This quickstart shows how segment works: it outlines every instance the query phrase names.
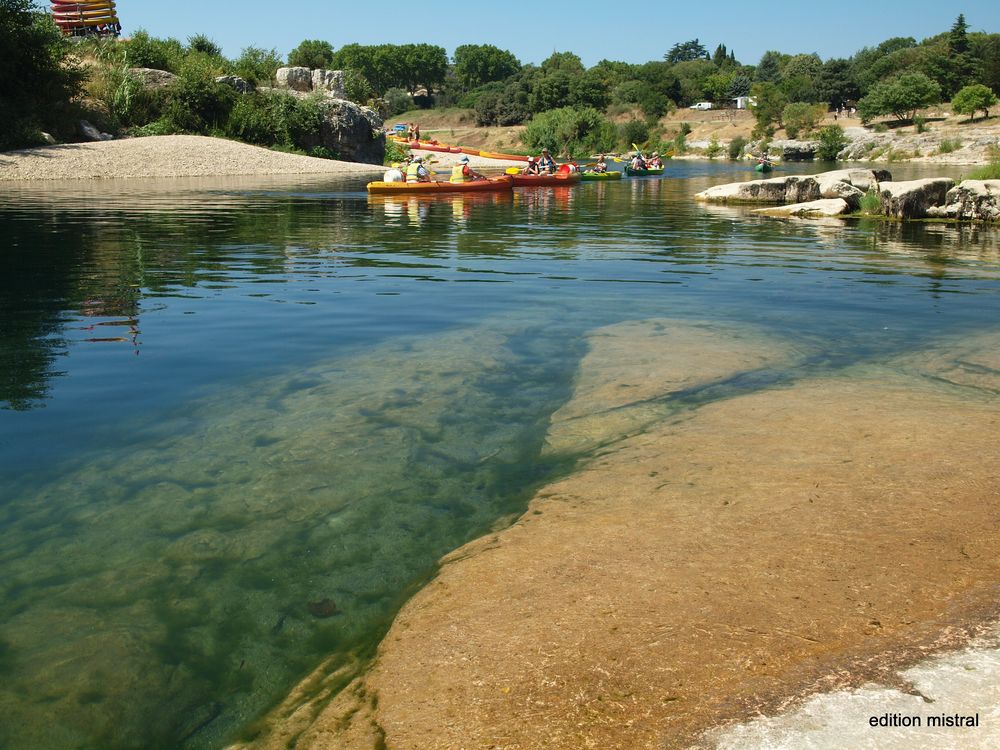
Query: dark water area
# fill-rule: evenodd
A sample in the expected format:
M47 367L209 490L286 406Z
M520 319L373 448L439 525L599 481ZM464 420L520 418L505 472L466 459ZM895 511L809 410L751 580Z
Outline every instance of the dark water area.
M549 416L570 397L588 331L621 321L654 318L692 320L768 333L809 354L784 370L751 373L682 397L690 405L923 347L937 338L995 329L1000 318L1000 230L994 227L866 221L773 221L746 209L698 204L690 196L712 184L756 177L744 165L672 162L663 177L490 196L368 197L363 182L309 178L144 181L0 186L0 716L0 748L219 747L236 737L325 658L349 664L369 653L406 597L431 574L440 556L518 513L538 486L570 469L579 457L542 451ZM959 172L908 166L894 170L897 179Z

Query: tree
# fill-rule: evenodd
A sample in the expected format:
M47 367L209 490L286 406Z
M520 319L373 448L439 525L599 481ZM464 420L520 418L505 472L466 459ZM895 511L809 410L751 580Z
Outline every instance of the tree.
M569 156L577 153L608 151L614 148L617 138L616 128L599 112L591 108L578 109L570 107L564 107L542 113L533 118L521 136L525 144L534 149L547 148L555 153Z
M773 82L760 82L753 85L751 89L751 95L757 103L753 107L753 112L756 122L753 134L755 138L770 137L773 133L776 125L780 125L782 113L787 103L787 98Z
M998 104L998 98L987 86L980 84L971 84L958 91L951 101L952 109L959 114L968 114L971 120L977 111L983 110L985 118L989 116L989 108Z
M571 52L554 52L551 56L542 62L540 67L543 72L548 73L559 71L572 75L580 74L584 72L585 68L579 56Z
M703 91L707 99L713 102L722 102L729 98L729 92L735 76L731 73L715 73L707 77L703 83Z
M946 46L947 52L947 65L940 81L945 96L953 95L964 86L976 82L978 71L977 61L970 52L970 46L967 34L967 25L963 14L959 14L947 36Z
M781 80L781 72L784 56L776 51L770 50L765 52L757 66L754 73L754 79L758 82L769 82L776 83Z
M807 135L814 129L825 113L826 106L803 102L794 102L786 105L782 110L781 119L788 137L793 139L798 138L800 134Z
M842 59L829 59L823 65L814 81L815 98L820 101L825 101L830 107L838 107L848 101L857 99L860 95L858 87L852 76L851 66L848 60Z
M267 50L250 46L243 49L240 56L233 64L233 72L243 78L255 82L269 83L274 77L277 69L282 66L282 60L275 49Z
M521 68L520 61L510 52L488 44L478 45L470 44L457 47L454 53L454 71L461 84L467 88L471 89L493 81L501 81L519 72Z
M847 145L848 141L843 129L840 125L834 124L821 129L818 135L819 145L816 152L816 158L822 161L835 161L841 150Z
M188 38L188 49L205 54L211 57L222 57L222 49L215 41L203 34L197 34Z
M696 39L674 44L664 57L667 62L672 64L675 63L709 58L707 49Z
M969 45L967 37L967 29L968 27L963 14L960 13L948 34L948 48L951 55L967 54L969 51Z
M921 72L909 72L879 83L874 86L866 97L859 102L858 109L862 119L867 122L881 115L893 114L898 120L911 120L915 115L916 110L939 102L941 98L941 90L939 85Z
M439 46L424 43L400 45L396 47L401 65L402 81L412 94L422 86L430 94L434 87L443 83L448 69L448 58L445 49ZM381 45L381 47L390 47L393 45Z
M970 35L969 39L972 50L972 54L976 60L980 72L979 81L992 89L995 93L1000 94L1000 34L975 33Z
M325 69L331 67L334 59L334 51L331 43L321 40L313 40L305 39L298 46L289 53L288 62L289 66L299 66L314 69Z
M752 81L750 77L744 73L736 73L732 79L727 94L728 98L732 99L749 95L752 85Z
M49 16L36 10L31 0L0 0L0 123L0 150L35 144L38 128L56 125L61 109L78 90L84 77L79 69L63 64L71 48Z

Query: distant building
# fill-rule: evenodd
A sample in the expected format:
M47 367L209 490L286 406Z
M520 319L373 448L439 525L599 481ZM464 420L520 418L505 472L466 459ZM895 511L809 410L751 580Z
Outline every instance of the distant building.
M740 110L747 109L751 106L756 106L756 101L755 97L745 96L734 97L732 101L735 103L735 108Z

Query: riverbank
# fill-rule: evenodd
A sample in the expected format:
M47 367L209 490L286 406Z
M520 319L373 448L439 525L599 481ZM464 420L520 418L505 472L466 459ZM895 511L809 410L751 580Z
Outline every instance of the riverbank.
M348 175L379 174L385 169L381 166L316 158L280 152L225 139L188 135L170 135L51 146L0 153L0 181L43 180L74 180L175 177L305 174L343 174Z
M897 669L974 637L997 615L995 590L1000 578L1000 539L993 530L1000 510L1000 477L984 460L1000 436L996 415L1000 342L996 333L942 342L932 348L831 375L815 375L696 406L699 390L809 358L753 330L656 320L609 326L592 333L573 397L551 420L550 451L593 449L593 459L573 475L542 490L515 525L467 545L446 558L439 576L404 607L382 644L372 670L330 701L330 679L318 671L278 710L256 747L327 747L335 736L343 747L688 748L713 727L765 713L815 693L872 682L900 685Z

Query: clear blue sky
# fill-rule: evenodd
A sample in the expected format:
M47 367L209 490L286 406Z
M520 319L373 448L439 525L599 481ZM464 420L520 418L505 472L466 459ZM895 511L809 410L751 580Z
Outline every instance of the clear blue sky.
M1000 3L996 0L952 3L939 0L836 0L832 2L696 1L680 4L661 2L642 6L585 0L512 0L455 2L446 0L375 2L368 0L238 0L116 0L125 35L143 27L154 36L174 36L184 41L195 33L204 33L221 45L228 56L235 56L247 45L276 49L284 56L304 38L324 39L336 47L355 41L361 44L427 42L443 46L451 56L456 46L467 43L489 43L513 51L523 63L538 63L554 51L575 51L588 67L603 58L636 62L658 59L676 42L697 38L711 51L722 42L744 63L754 64L768 48L790 53L818 53L822 58L847 57L863 46L872 46L892 36L912 36L921 39L949 29L958 13L964 12L971 31L1000 32Z

